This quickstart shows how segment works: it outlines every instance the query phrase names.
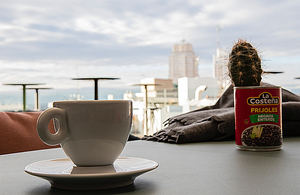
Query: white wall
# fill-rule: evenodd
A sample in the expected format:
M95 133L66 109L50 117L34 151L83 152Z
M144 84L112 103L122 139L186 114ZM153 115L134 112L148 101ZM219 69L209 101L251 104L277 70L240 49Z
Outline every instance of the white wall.
M193 78L183 77L178 79L178 97L179 105L184 106L190 102L191 100L195 99L195 91L199 86L203 85L207 86L207 87L206 91L202 93L202 98L207 97L205 96L214 97L218 97L220 88L218 82L215 78L209 77L195 77Z

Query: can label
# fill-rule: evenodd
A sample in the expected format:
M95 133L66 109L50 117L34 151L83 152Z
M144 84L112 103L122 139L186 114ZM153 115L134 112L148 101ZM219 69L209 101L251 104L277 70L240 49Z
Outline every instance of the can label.
M282 139L281 98L281 87L235 87L234 91L235 113L235 132L236 144L243 147L244 149L251 148L270 148L274 147L279 148L282 144Z

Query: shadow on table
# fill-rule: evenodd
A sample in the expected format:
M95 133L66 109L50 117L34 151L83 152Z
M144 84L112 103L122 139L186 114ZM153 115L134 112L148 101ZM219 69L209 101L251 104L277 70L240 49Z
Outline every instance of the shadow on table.
M153 182L148 181L139 179L139 181L134 184L124 187L117 188L105 190L79 190L75 191L71 190L62 190L49 187L51 186L40 186L40 187L29 190L26 194L31 195L67 195L65 194L80 195L84 194L87 195L111 194L136 193L141 193L144 195L151 194L155 194L155 192L154 192L156 188Z

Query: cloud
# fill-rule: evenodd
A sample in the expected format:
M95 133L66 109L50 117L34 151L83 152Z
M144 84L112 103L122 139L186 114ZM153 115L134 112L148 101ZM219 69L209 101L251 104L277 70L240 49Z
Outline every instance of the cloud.
M212 55L216 50L218 35L222 47L229 51L236 40L242 38L252 42L258 49L268 68L273 70L286 69L280 64L286 64L291 70L298 71L297 65L300 61L299 57L300 49L300 26L299 13L300 3L292 0L281 1L277 0L271 2L267 0L244 1L232 0L225 1L215 0L198 1L194 0L184 0L164 1L154 0L140 1L134 0L129 2L115 0L87 1L80 0L54 1L46 0L42 1L34 0L21 1L17 0L13 0L5 2L0 2L0 56L1 61L0 65L2 80L16 80L24 77L19 71L26 73L29 80L35 78L51 84L53 79L59 88L74 84L68 78L77 74L75 70L79 68L78 74L86 75L93 74L119 75L128 78L126 82L137 82L140 77L155 76L167 77L167 70L168 58L173 44L185 39L193 44L195 52L200 58L200 69L206 71L212 68ZM279 81L291 83L296 82L289 78L296 73L287 71ZM217 35L216 29L217 25L221 29ZM158 71L159 75L154 74L152 70ZM294 58L293 63L288 59ZM159 67L164 71L159 71Z
M24 82L35 83L44 83L48 86L59 89L70 88L92 87L92 83L87 81L76 81L70 79L80 77L117 77L121 80L111 81L101 81L99 85L102 87L121 88L131 88L130 84L139 83L142 78L149 77L167 78L168 70L167 64L145 64L141 65L137 64L117 65L104 65L105 61L89 61L68 60L64 61L26 61L20 62L4 61L0 61L1 72L0 73L1 80L0 81L2 84L7 83L20 83ZM9 86L1 86L0 91L14 90L16 88Z

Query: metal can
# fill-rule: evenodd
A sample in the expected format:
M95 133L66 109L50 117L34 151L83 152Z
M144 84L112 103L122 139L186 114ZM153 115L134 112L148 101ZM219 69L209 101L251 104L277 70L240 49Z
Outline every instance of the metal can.
M235 87L234 90L235 122L235 134L236 144L237 148L242 150L261 151L267 151L280 150L282 146L282 106L281 87L262 87L250 86L248 87Z

